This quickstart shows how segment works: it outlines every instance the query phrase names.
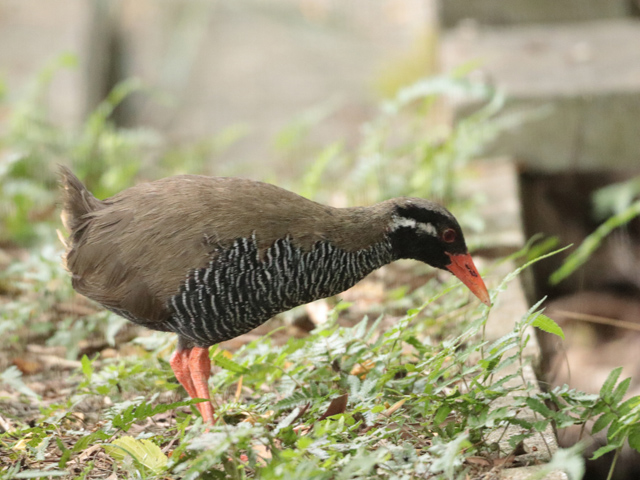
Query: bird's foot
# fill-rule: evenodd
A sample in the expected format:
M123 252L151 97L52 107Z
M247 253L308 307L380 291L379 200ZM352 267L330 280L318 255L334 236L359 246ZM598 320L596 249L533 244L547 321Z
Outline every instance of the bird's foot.
M202 416L204 421L213 424L214 422L214 410L210 400L210 396L208 386L208 381L211 370L211 365L207 348L197 347L186 349L180 349L175 351L170 360L170 364L178 381L181 383L189 395L193 398L203 398L209 401L201 403L196 405Z

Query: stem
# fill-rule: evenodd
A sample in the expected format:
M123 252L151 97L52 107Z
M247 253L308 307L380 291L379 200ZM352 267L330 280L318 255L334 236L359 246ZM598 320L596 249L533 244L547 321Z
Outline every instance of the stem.
M587 422L587 419L591 417L591 414L592 408L590 408L587 417L582 424L580 430L578 441L581 441L585 431Z
M615 454L611 464L607 478L607 480L611 480L612 478L619 455L622 449L622 446L615 451Z

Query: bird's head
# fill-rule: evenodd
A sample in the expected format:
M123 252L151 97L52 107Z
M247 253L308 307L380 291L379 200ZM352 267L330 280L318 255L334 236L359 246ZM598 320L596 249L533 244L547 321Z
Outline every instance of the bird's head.
M403 198L394 200L393 208L389 230L389 236L394 252L398 258L406 258L418 260L437 268L448 270L461 280L483 303L490 305L489 293L468 252L462 231L455 217L444 208L432 202L423 199L413 198Z

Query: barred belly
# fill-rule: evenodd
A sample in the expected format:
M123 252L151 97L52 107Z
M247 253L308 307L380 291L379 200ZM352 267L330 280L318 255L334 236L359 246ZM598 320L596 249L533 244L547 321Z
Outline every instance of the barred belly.
M259 250L255 238L242 238L236 240L231 248L220 251L207 267L190 272L179 293L171 298L168 304L171 314L167 327L196 345L204 347L233 338L251 330L277 314L306 303L340 293L352 286L372 271L392 261L391 244L386 240L368 248L352 252L345 251L326 241L319 241L307 252L298 247L288 238L277 240L263 255Z

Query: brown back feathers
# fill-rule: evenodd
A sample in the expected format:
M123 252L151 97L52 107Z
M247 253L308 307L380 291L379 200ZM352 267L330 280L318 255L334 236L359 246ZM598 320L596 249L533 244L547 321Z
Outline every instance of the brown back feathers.
M205 267L218 250L230 247L236 239L255 237L259 249L266 250L278 239L289 237L302 249L310 249L316 241L327 240L346 251L355 251L380 242L390 221L391 206L388 202L365 208L337 209L319 204L272 185L242 179L183 175L137 185L103 201L95 199L69 170L63 167L61 171L64 190L63 222L71 234L66 261L76 290L113 310L123 310L146 322L161 322L168 317L167 300L178 293L187 276L194 270Z

